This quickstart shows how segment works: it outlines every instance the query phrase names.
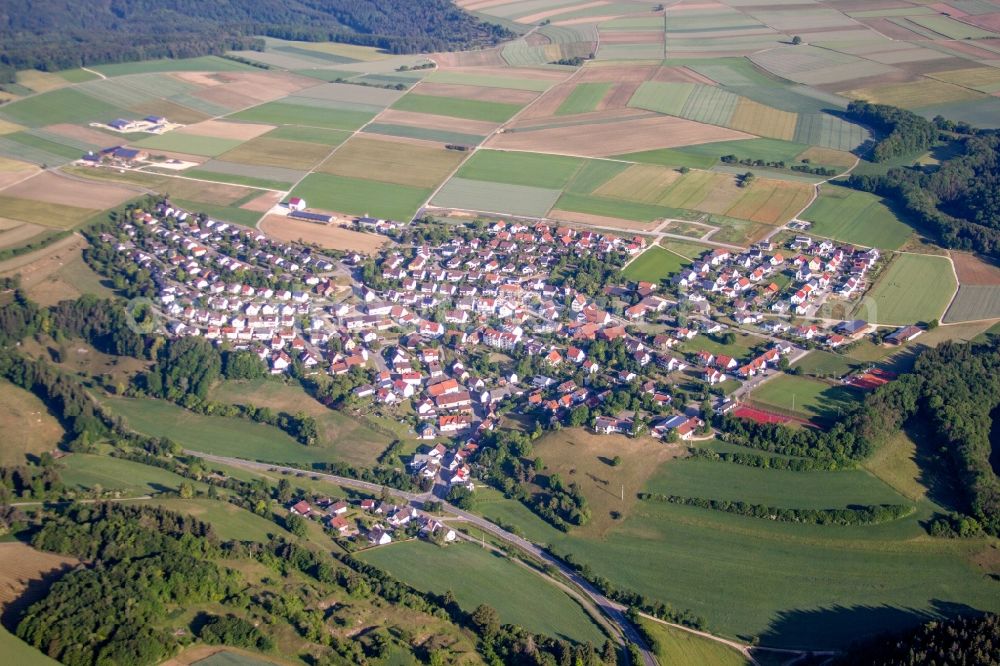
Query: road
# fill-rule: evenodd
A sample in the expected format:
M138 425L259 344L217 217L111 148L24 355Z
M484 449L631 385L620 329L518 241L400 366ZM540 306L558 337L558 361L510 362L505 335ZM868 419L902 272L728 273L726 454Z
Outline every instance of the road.
M625 616L626 607L608 598L560 560L550 555L539 545L505 530L486 519L453 506L446 502L442 502L443 511L463 519L467 522L555 568L609 618L618 627L625 639L639 646L645 666L657 666L656 659L637 630ZM294 474L304 474L342 486L360 490L377 495L385 491L416 504L439 499L430 493L413 493L355 479L317 472L310 472L295 468L268 464L243 459L213 455L185 449L185 453L197 456L207 461L254 470L286 472Z

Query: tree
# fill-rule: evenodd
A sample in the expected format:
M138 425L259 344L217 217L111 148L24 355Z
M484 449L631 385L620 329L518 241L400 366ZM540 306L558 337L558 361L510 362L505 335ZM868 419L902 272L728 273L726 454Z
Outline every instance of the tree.
M795 45L800 45L803 41L801 37L797 35L794 35L792 39L792 44Z
M307 534L307 530L306 521L303 517L296 514L289 514L284 520L286 529L294 535L303 539Z
M477 632L485 639L490 639L498 633L500 628L500 622L499 615L495 609L486 604L480 604L474 611L471 618L473 624L476 628Z
M191 499L194 495L194 488L190 482L185 481L180 484L178 490L179 497L183 499Z
M614 467L618 467L619 466L623 463L623 459L620 455L616 455L611 461L611 465Z

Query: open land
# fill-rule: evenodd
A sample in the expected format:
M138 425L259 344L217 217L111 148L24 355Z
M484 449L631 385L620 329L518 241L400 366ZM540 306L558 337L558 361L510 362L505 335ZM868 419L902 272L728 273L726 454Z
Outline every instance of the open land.
M335 224L323 225L301 220L297 220L281 215L268 215L260 222L260 228L271 237L284 242L296 242L313 243L325 248L346 251L355 251L367 254L374 254L389 241L385 237L380 235L355 231Z
M59 422L49 411L45 404L33 394L6 381L0 381L0 429L5 433L0 448L0 465L12 466L26 464L28 456L36 457L42 453L54 451L63 438L64 432Z
M859 311L870 321L882 324L909 324L922 321L927 322L941 318L957 287L955 276L950 261L946 258L925 255L901 254L895 257L879 278L859 307Z

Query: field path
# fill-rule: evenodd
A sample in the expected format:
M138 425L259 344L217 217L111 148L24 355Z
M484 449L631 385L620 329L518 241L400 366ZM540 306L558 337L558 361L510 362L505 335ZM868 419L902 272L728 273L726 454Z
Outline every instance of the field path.
M107 76L100 72L86 67L81 67L80 69L89 73L95 74L97 76L101 79L107 79Z
M741 653L746 660L754 666L758 666L758 663L751 653L749 645L733 641L682 625L669 622L648 614L641 612L638 614L645 619L710 640L723 644Z

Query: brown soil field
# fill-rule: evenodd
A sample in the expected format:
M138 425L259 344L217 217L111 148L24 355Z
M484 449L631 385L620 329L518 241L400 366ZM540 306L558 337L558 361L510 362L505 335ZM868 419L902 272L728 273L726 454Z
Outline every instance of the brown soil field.
M711 86L717 85L713 80L686 67L660 67L653 75L650 80L661 82L685 82L698 83Z
M30 239L41 234L51 232L52 229L40 225L29 223L24 223L14 220L5 220L0 220L4 226L0 228L0 249L14 247L22 245ZM12 223L8 227L7 223Z
M962 22L977 26L987 30L1000 32L1000 13L993 13L982 15L968 15L961 18Z
M598 104L596 110L601 111L606 110L627 108L628 102L634 94L640 84L639 82L622 82L613 86Z
M80 562L73 558L37 550L21 542L0 543L0 607L5 613L11 610L21 610L43 597L47 587L43 582L45 578L56 575L74 568Z
M986 49L978 47L975 44L956 41L952 41L947 44L949 49L968 55L974 58L993 60L997 59L997 54Z
M217 77L215 73L209 72L194 72L182 71L172 73L169 75L180 80L202 87L208 87L218 85L222 82Z
M537 92L492 87L460 85L429 82L419 84L414 90L415 93L435 96L465 99L470 99L500 103L512 103L526 105L538 96Z
M273 130L275 126L263 124L237 123L219 120L206 120L206 121L185 127L176 131L180 134L203 136L244 141L248 141Z
M502 67L505 63L500 54L499 49L494 48L482 50L457 52L447 52L431 54L427 57L437 63L439 68L446 69L465 67Z
M518 121L539 118L547 118L553 116L562 103L572 92L577 84L573 83L565 83L554 86L547 91L534 103L523 111L518 117Z
M642 222L604 216L582 213L557 209L552 209L548 217L557 220L577 223L590 226L607 227L625 230L653 231L659 224L659 222Z
M568 26L585 24L600 23L612 20L620 17L623 14L609 14L599 16L581 17L552 22L552 25L561 26Z
M266 192L239 207L239 208L256 212L266 212L281 201L283 197L280 192Z
M464 9L471 11L481 11L486 8L507 4L510 4L511 0L459 0L455 3Z
M578 83L587 82L612 82L616 83L627 82L634 82L639 83L647 80L656 73L658 68L654 66L627 66L616 64L594 64L588 63L574 80Z
M497 124L492 122L472 120L390 109L386 109L378 117L378 122L383 123L418 127L481 135L489 135L496 129Z
M664 33L660 31L619 31L603 31L601 34L601 44L638 44L663 43L664 39Z
M741 98L729 124L733 127L756 135L782 139L791 141L794 137L798 118L796 113L781 110L769 107L747 98Z
M868 26L889 38L894 40L907 41L926 41L927 37L911 31L901 26L894 23L887 18L862 18L857 21Z
M40 172L40 168L33 164L16 160L0 157L0 190L12 185L29 177L36 173Z
M316 169L321 172L350 177L374 180L418 187L435 187L445 179L458 165L466 157L466 153L433 147L429 144L419 145L388 140L356 136L345 143L325 162Z
M77 125L67 124L56 124L45 127L46 130L65 137L82 141L100 146L113 146L117 138L107 133L94 129Z
M388 238L380 235L363 233L335 225L323 225L291 219L278 215L269 215L261 222L260 227L265 233L282 242L299 242L314 243L324 248L341 250L356 251L368 254L376 254L381 247L389 242Z
M657 149L749 138L753 136L745 133L665 115L605 123L580 125L528 132L524 131L509 132L491 137L486 143L489 147L501 149L526 150L598 157Z
M519 78L546 81L561 81L567 78L568 74L564 71L523 68L487 67L465 68L457 67L451 71L477 76L492 76L506 78Z
M995 286L1000 285L1000 267L985 261L972 254L959 252L950 252L957 276L961 285L982 285Z
M204 100L227 108L233 111L240 110L260 104L261 100L240 93L223 86L211 87L192 93L194 96Z
M8 218L0 217L0 232L5 232L16 228L26 223L19 220Z
M554 8L518 18L518 23L527 24L534 24L554 16L564 13L570 9L564 6ZM572 6L572 10L582 10L609 4L609 0L596 0Z
M312 168L326 157L333 149L329 146L298 141L262 137L247 142L221 155L220 160L251 165L269 166L307 170Z
M4 380L0 380L0 426L5 434L0 449L0 465L10 466L26 464L29 455L35 456L55 450L65 433L58 421L48 410L43 402L32 393Z
M58 204L83 208L100 209L110 208L136 196L138 193L124 187L107 183L87 183L60 176L54 172L46 171L6 188L3 192L4 196L11 196Z

